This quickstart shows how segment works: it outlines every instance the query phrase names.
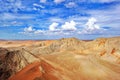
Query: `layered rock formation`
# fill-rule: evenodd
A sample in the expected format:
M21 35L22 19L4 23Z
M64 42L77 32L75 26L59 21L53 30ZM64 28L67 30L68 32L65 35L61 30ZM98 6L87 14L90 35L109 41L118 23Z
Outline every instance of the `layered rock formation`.
M15 74L21 70L29 64L35 61L39 61L40 60L36 58L32 55L27 52L23 51L22 49L18 50L11 50L3 48L0 48L0 80L7 80L10 76Z
M1 71L0 76L0 80L5 80L10 76L9 80L19 80L66 80L120 80L120 37L116 37L112 38L101 38L91 41L84 41L74 38L65 38L58 40L49 41L45 42L39 42L33 45L32 43L30 46L21 46L14 49L14 48L5 49L3 48L0 49L0 67ZM7 75L7 70L10 73L8 74Z

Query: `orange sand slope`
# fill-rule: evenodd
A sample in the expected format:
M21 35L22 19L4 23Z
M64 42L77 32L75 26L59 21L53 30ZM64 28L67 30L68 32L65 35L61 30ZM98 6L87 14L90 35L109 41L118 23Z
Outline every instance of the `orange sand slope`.
M41 77L42 74L39 69L40 63L41 62L35 62L31 64L30 64L24 68L22 68L24 69L20 71L16 74L9 78L9 80L33 80Z

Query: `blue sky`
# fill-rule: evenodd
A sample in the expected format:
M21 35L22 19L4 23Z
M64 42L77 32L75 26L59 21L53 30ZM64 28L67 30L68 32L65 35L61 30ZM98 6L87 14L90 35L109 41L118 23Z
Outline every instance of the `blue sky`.
M64 37L76 37L80 39L94 39L100 37L107 37L120 36L120 0L0 0L0 39L56 39Z

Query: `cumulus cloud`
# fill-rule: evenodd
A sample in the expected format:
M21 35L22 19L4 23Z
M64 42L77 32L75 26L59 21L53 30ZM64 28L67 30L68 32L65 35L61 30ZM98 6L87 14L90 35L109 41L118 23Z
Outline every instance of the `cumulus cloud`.
M64 23L63 24L55 22L54 21L51 25L50 23L48 30L35 29L31 26L27 27L24 28L24 32L22 32L26 34L39 35L61 35L59 34L67 35L82 34L100 34L105 31L104 29L97 24L97 19L93 17L91 18L87 19L89 20L84 24L85 27L78 28L80 27L77 27L81 25L77 23L80 21L77 22L76 20L76 22L72 20Z
M30 27L25 27L24 30L25 33L30 33L35 31L35 28L34 30L32 26L28 26Z
M36 30L35 29L34 34L41 34L45 32L42 30Z
M97 34L101 33L101 31L105 30L103 29L96 23L97 21L97 19L93 17L91 18L89 18L85 25L85 29L84 27L83 30L78 32L80 34Z
M75 2L69 2L69 3L64 5L68 8L72 8L77 6Z
M36 29L35 29L31 26L27 27L26 26L23 30L23 32L19 32L19 33L24 34L31 35L29 36L34 35L40 35L45 33L45 31L44 30Z
M53 23L49 26L49 30L51 31L55 31L57 26L59 25L59 24L55 22Z
M90 18L86 24L87 28L86 26L86 29L92 31L98 29L100 29L100 27L96 24L97 20L93 17L91 18Z
M70 31L75 30L77 30L76 26L76 22L72 20L73 21L67 22L65 22L62 26L61 24L60 28L57 28L59 24L59 23L54 22L49 26L49 30L52 31L60 30L58 31L67 30L72 30Z
M73 21L73 20L69 22L64 22L66 23L61 26L62 30L76 30L77 29L76 26L76 22Z
M58 4L65 1L66 0L54 0L54 2Z
M99 34L103 33L100 31L104 31L104 29L97 24L97 19L93 17L91 18L87 19L89 20L83 25L86 27L82 27L80 28L75 26L79 26L81 25L77 23L80 21L76 22L72 20L67 22L66 22L62 24L57 22L53 22L53 23L49 25L49 29L47 30L35 29L31 26L27 27L24 28L24 32L22 33L27 34L28 34L32 35L30 34L35 35L61 35L59 34L67 35L82 34L97 34L101 33Z

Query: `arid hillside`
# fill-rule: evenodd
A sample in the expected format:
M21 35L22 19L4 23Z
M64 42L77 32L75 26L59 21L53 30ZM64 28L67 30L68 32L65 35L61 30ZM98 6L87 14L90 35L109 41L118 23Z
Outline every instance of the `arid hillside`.
M58 40L38 41L1 41L0 44L0 80L120 80L120 37L114 37L112 38L99 38L92 41L83 41L76 38L63 38Z

